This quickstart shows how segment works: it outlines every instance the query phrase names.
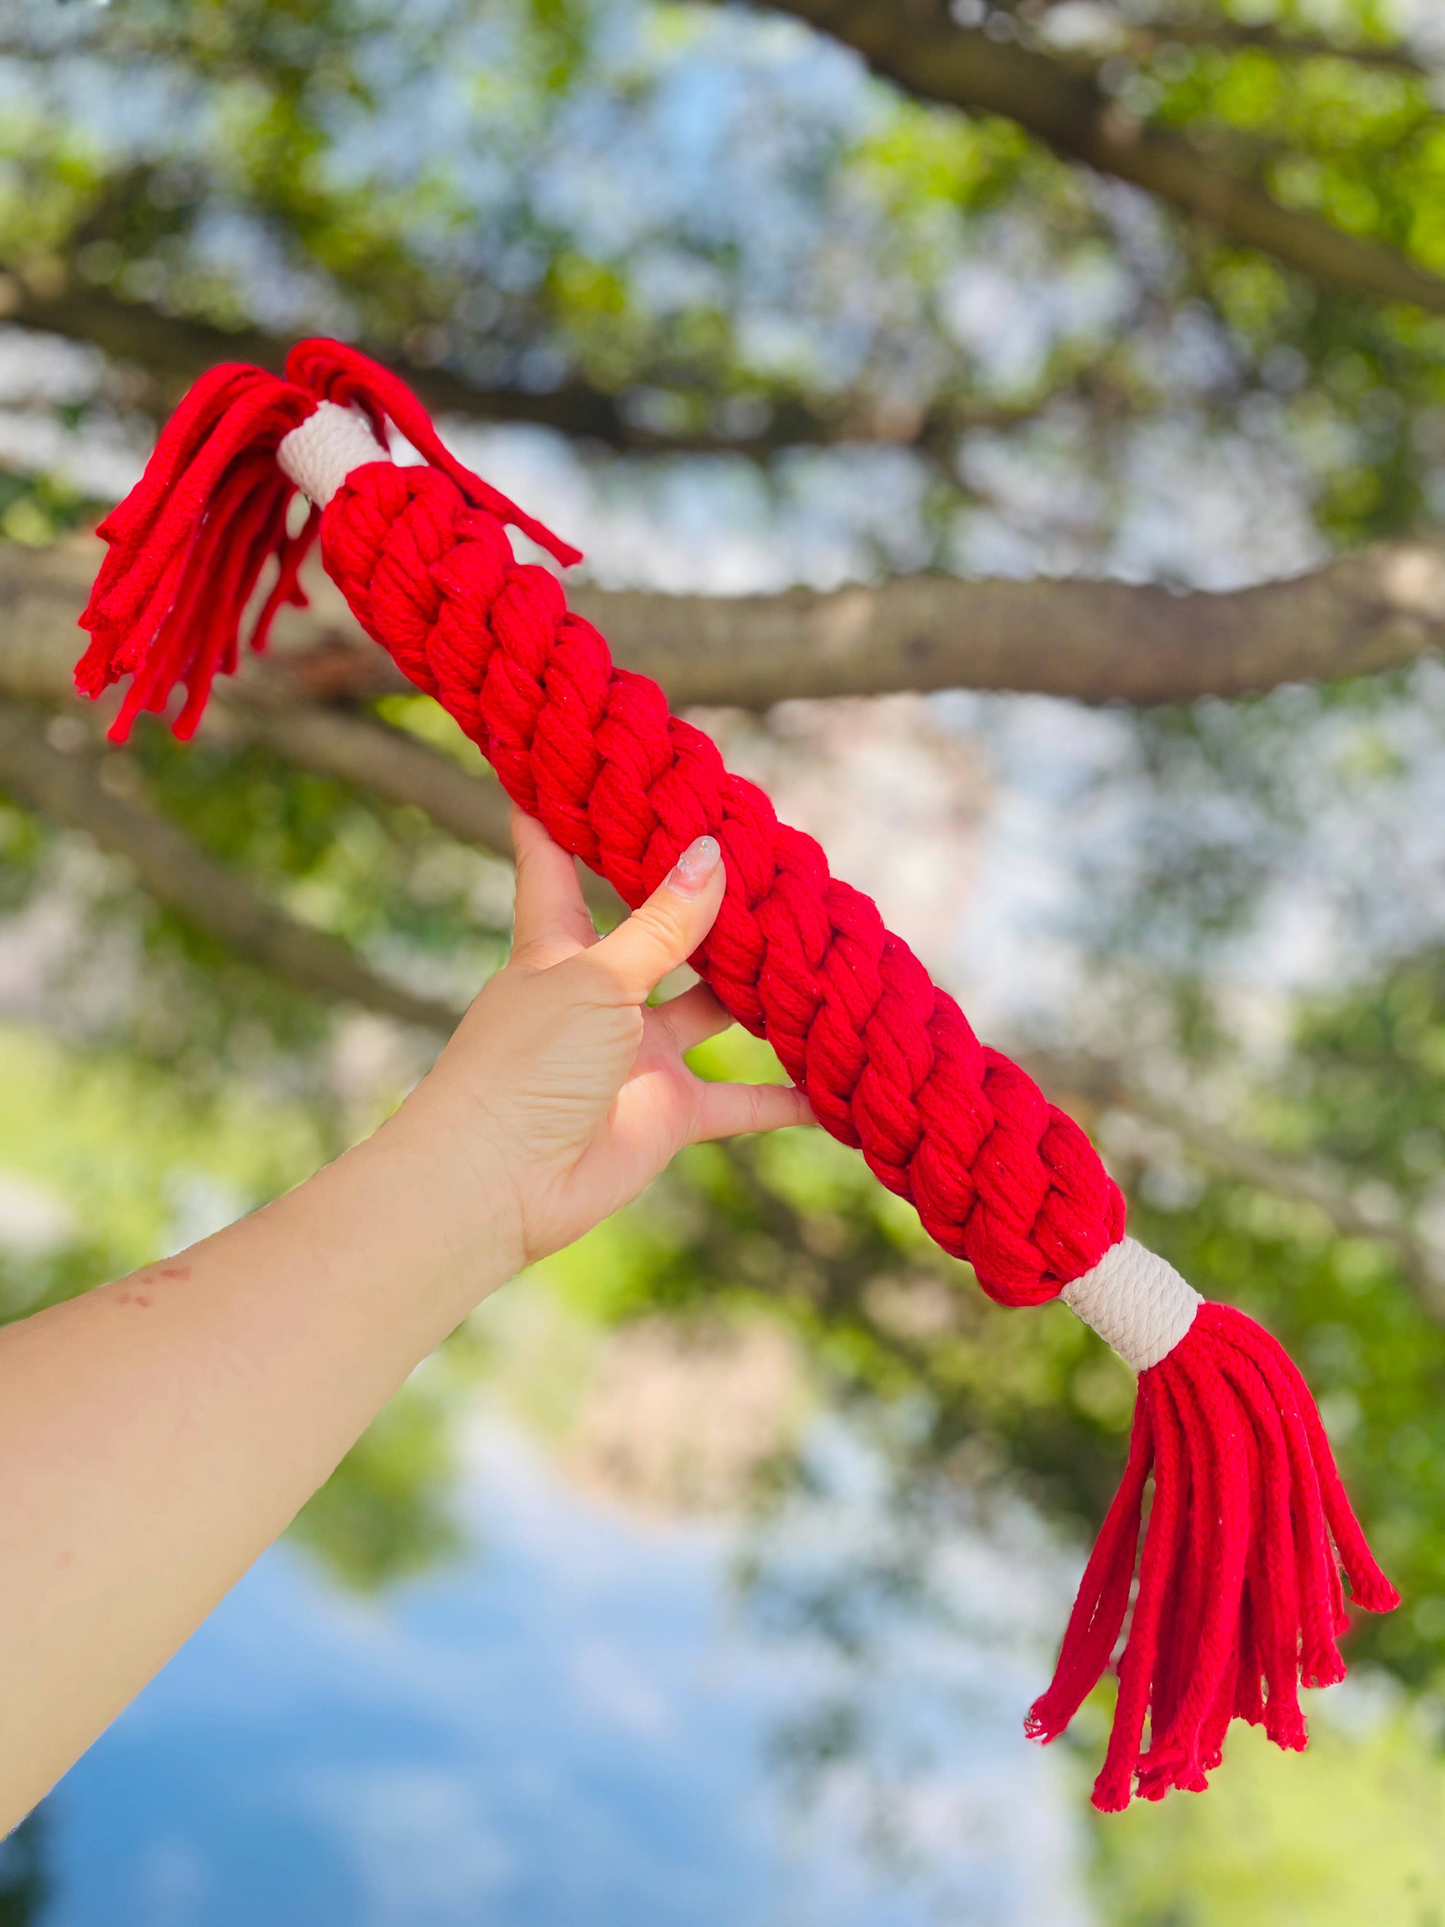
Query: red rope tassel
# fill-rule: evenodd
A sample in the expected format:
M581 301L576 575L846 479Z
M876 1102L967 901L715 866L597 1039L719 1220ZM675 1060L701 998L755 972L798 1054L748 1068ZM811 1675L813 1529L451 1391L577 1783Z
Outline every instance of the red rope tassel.
M1386 1612L1400 1602L1371 1555L1343 1491L1313 1400L1287 1354L1260 1326L1229 1306L1203 1304L1187 1333L1162 1361L1142 1373L1128 1468L1084 1576L1053 1680L1025 1722L1031 1736L1046 1742L1061 1733L1106 1669L1124 1624L1134 1569L1146 1477L1153 1472L1154 1490L1129 1633L1118 1668L1119 1690L1110 1747L1094 1791L1095 1806L1112 1812L1128 1804L1132 1790L1156 1800L1173 1788L1201 1790L1220 1759L1225 1728L1233 1717L1259 1724L1280 1747L1300 1751L1307 1738L1297 1687L1335 1684L1345 1672L1337 1641L1349 1624L1339 1574L1342 1562L1355 1607Z
M757 786L727 773L712 741L675 716L650 680L616 668L598 631L570 612L554 575L514 559L503 525L519 527L565 565L578 553L453 458L410 391L353 349L320 340L294 349L285 380L230 366L200 381L164 432L142 482L101 527L111 546L83 621L93 637L76 679L92 695L126 673L134 680L112 735L121 740L138 708L162 709L175 683L187 685L176 731L193 730L216 672L235 669L243 614L271 555L278 571L251 633L258 648L280 603L301 601L298 567L319 526L324 564L360 622L418 687L437 698L491 761L508 793L636 906L696 835L716 835L726 858L725 902L694 964L734 1017L770 1042L826 1130L861 1151L880 1181L914 1203L927 1230L1004 1305L1064 1299L1141 1372L1126 1474L1085 1571L1052 1683L1028 1715L1033 1737L1054 1739L1110 1665L1128 1619L1114 1723L1094 1802L1105 1810L1207 1783L1232 1718L1259 1724L1283 1748L1306 1741L1297 1688L1343 1677L1338 1641L1347 1624L1341 1565L1355 1606L1384 1611L1397 1603L1349 1508L1311 1396L1280 1346L1242 1313L1202 1302L1167 1265L1124 1236L1123 1198L1083 1133L1008 1059L979 1045L962 1012L861 894L832 876L820 846L778 820ZM395 467L384 444L389 424L409 440L426 466ZM314 505L303 530L287 535L287 511L298 482Z
M200 719L215 673L236 668L241 617L268 557L278 556L279 578L251 635L252 648L263 648L274 611L283 600L305 606L297 572L320 524L314 512L298 536L287 536L286 518L295 487L276 464L280 440L315 411L315 399L301 388L242 365L224 365L202 377L170 420L138 485L97 530L111 546L81 621L93 638L75 673L79 689L94 696L127 672L134 680L110 737L123 742L139 710L161 711L176 682L187 685L187 700L174 726L178 736L189 737Z

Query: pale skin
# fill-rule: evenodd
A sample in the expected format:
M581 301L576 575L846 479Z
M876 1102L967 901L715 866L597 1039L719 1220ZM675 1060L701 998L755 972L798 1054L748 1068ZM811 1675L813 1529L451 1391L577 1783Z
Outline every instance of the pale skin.
M702 1082L684 1054L730 1021L702 984L652 1008L648 995L706 936L723 897L724 871L711 838L696 843L650 900L606 938L597 939L571 861L532 820L517 813L518 890L511 961L483 989L431 1072L380 1130L283 1198L185 1252L0 1331L0 1803L0 1832L14 1826L168 1659L291 1519L414 1367L490 1293L528 1264L565 1246L637 1194L686 1143L812 1122L804 1096L789 1087Z

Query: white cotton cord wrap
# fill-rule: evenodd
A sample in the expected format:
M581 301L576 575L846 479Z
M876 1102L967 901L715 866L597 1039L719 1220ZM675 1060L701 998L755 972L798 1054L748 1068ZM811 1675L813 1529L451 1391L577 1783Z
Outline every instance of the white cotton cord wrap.
M324 508L352 471L374 461L391 461L390 453L378 442L366 417L354 409L322 400L307 419L283 438L276 451L279 467L318 508Z
M1066 1286L1059 1295L1063 1301L1139 1373L1160 1362L1177 1345L1191 1327L1202 1298L1168 1262L1128 1237L1112 1247L1095 1267Z

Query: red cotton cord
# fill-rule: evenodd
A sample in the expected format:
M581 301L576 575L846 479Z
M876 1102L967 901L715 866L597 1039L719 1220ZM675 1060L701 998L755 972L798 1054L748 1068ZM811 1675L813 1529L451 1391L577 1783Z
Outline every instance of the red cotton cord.
M318 531L323 563L361 624L418 687L437 699L490 761L509 795L636 907L697 835L717 836L727 865L724 903L693 963L735 1019L771 1044L825 1130L860 1151L882 1184L914 1204L927 1231L1002 1305L1031 1306L1113 1273L1124 1244L1124 1199L1083 1132L1012 1061L980 1045L963 1014L863 894L832 876L820 845L779 821L761 789L726 770L712 741L670 711L656 683L615 666L599 631L572 611L549 569L515 560L504 526L518 527L565 566L579 554L457 461L403 383L348 346L313 340L292 350L285 379L230 365L203 377L166 427L142 481L100 527L110 546L82 624L92 632L76 681L91 696L128 673L134 679L111 735L122 741L139 709L162 710L175 683L187 685L176 733L195 729L215 674L236 668L242 617L271 555L278 571L250 635L259 649L278 606L304 601L297 572ZM1338 1641L1348 1624L1341 1568L1354 1606L1381 1612L1398 1603L1349 1508L1311 1394L1278 1343L1239 1311L1195 1300L1173 1273L1184 1310L1157 1347L1158 1312L1140 1299L1143 1340L1113 1342L1143 1367L1126 1472L1084 1574L1053 1679L1025 1723L1035 1739L1056 1738L1119 1653L1116 1715L1094 1803L1105 1810L1207 1784L1232 1718L1259 1724L1283 1748L1306 1742L1297 1688L1343 1677ZM378 442L293 535L286 529L294 489L280 444L326 403L362 416ZM388 425L413 445L424 465L397 467L385 454ZM1132 1246L1152 1276L1169 1268Z

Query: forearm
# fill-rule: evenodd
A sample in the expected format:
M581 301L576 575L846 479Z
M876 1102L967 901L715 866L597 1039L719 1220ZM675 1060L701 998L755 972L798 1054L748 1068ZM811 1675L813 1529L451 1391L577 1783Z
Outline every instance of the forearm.
M501 1199L495 1209L400 1120L275 1204L180 1255L0 1332L0 1829L14 1824L169 1657L304 1503L414 1366L515 1266L517 1255Z

